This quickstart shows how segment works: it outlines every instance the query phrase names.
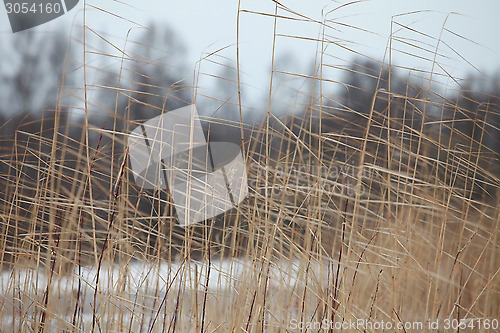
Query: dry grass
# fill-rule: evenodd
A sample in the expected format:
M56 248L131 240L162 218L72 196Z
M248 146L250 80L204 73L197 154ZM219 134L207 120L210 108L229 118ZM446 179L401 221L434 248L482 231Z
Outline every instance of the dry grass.
M92 126L88 110L92 108L86 89L80 92L86 114L79 131L65 115L67 111L62 104L34 126L36 130L17 129L7 171L2 177L1 227L0 332L315 332L330 329L314 325L325 320L338 323L361 320L369 322L347 327L344 331L386 332L435 331L428 323L440 319L439 332L458 330L445 328L446 320L464 320L477 326L459 331L492 332L484 323L500 319L500 239L498 154L482 142L483 135L468 136L459 125L468 120L484 131L486 121L450 101L408 84L405 91L394 91L383 70L374 75L377 88L369 97L371 107L365 112L347 106L335 96L324 94L321 85L332 79L321 75L329 54L324 51L318 59L317 71L309 77L312 89L300 92L307 97L301 116L276 117L271 98L263 120L255 126L211 117L203 119L214 126L221 124L245 136L244 147L251 194L239 207L221 217L183 229L176 225L167 193L142 191L132 181L125 141L127 132L138 123L129 113L141 92L125 88L128 77L123 63L115 88L105 85L92 88L117 94L111 122L100 128ZM436 109L458 114L462 118L440 119L429 114ZM396 322L422 323L424 328L395 329ZM163 113L163 106L146 102L145 106ZM122 97L127 99L125 113L117 111ZM384 330L369 325L391 322ZM483 109L498 116L498 106ZM320 46L331 41L326 36L318 41ZM177 84L170 91L190 89ZM211 54L206 60L217 62L217 54ZM235 107L245 110L240 98ZM358 67L352 67L362 75L368 75ZM197 77L210 74L197 72ZM276 67L273 77L280 73Z

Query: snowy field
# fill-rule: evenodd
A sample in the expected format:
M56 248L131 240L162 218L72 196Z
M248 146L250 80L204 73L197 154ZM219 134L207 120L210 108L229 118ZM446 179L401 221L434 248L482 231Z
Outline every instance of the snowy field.
M246 290L255 290L255 285L267 286L267 292L280 294L284 291L293 291L304 279L304 274L308 274L309 279L320 281L327 278L328 265L322 265L317 261L310 262L309 267L301 267L299 262L284 261L277 263L258 261L232 259L228 260L206 262L192 261L188 264L160 262L153 263L137 262L102 266L98 277L96 267L82 267L79 274L77 267L71 275L61 276L51 275L32 269L15 269L1 273L0 286L1 293L0 304L1 332L12 332L22 329L34 330L40 322L45 308L48 315L46 321L51 328L44 331L61 332L74 328L75 324L85 331L89 331L94 320L108 327L102 331L111 331L113 327L132 328L132 331L162 331L176 320L182 317L183 326L191 321L194 326L203 302L208 306L204 311L210 311L210 305L217 304L220 311L222 302L227 302L229 310L242 292ZM45 306L45 294L48 289L50 301ZM80 306L75 313L78 298Z

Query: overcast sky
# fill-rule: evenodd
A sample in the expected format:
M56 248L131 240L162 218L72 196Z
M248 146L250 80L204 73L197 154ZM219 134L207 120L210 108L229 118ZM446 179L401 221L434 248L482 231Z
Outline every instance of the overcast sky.
M277 33L301 38L279 37L276 46L276 56L288 55L293 57L294 71L308 74L319 44L306 38L317 38L322 30L321 25L307 20L323 21L325 12L329 21L325 33L335 43L328 46L324 63L334 66L342 66L357 53L379 60L389 61L388 49L391 44L393 64L430 71L434 52L438 46L437 62L450 74L459 78L470 72L481 71L488 74L500 68L500 0L467 1L463 0L418 1L370 0L339 8L345 1L305 0L281 0L282 4L303 17L281 10L278 14L295 19L278 19ZM102 8L126 19L120 19L88 7L87 24L96 30L105 32L110 40L119 45L123 45L128 30L139 25L148 26L153 22L167 25L174 29L186 46L187 52L184 57L188 69L194 71L198 60L205 54L227 47L220 54L233 59L236 55L237 0L188 0L178 1L150 0L132 1L90 0L87 4ZM252 87L246 89L250 97L267 90L273 35L273 17L250 12L274 14L274 3L270 0L241 0L241 8L247 11L240 14L240 58L245 83ZM38 32L45 33L80 22L83 6L81 2L78 7L62 17L34 29ZM4 37L12 38L5 9L0 11L0 31ZM210 64L204 63L204 70L210 72ZM134 29L131 34L140 34L142 29ZM451 85L452 80L444 80L444 86ZM392 28L394 39L389 43ZM441 69L436 66L435 71L441 73Z

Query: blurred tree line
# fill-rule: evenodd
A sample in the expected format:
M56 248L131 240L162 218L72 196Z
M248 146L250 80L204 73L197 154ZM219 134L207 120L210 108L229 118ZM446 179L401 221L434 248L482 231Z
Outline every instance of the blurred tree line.
M88 198L90 186L96 209L82 213L81 219L88 228L96 224L104 231L111 216L110 194L116 181L125 149L125 134L138 124L165 112L191 103L193 85L183 79L187 76L183 55L183 45L171 30L156 27L131 44L124 61L117 69L88 61L88 71L97 72L87 106L82 99L82 90L68 90L84 81L82 77L72 76L83 65L77 52L71 52L62 35L40 36L27 31L13 40L12 45L0 44L1 53L6 57L0 62L0 186L0 213L16 217L17 221L2 225L2 233L11 235L10 244L17 242L16 237L35 216L41 221L57 220L68 212L62 204L55 215L33 205L51 194L40 190L40 185L50 175L49 166L60 173L50 188L56 188L65 200L71 201L77 193ZM443 182L449 182L449 169L436 170L436 164L426 161L437 160L464 173L464 179L474 178L474 185L453 183L482 200L493 200L499 185L492 182L487 174L497 174L500 150L500 84L498 76L479 87L479 78L471 76L458 90L445 96L439 95L423 83L412 79L404 71L371 60L357 59L344 72L342 87L339 91L319 93L312 81L299 92L275 95L293 104L293 115L280 110L270 119L266 118L267 102L265 98L249 107L262 112L243 116L247 122L244 127L245 152L250 159L261 160L268 152L277 159L299 148L298 139L307 144L310 151L320 150L324 158L355 163L357 158L350 153L362 147L364 141L351 138L368 138L367 149L375 153L367 155L365 163L396 162L409 168L422 168L423 173L442 174ZM203 115L215 114L219 120L205 123L208 138L213 141L226 140L240 143L237 71L229 62L221 62L221 71L217 75L216 96L195 101ZM142 219L157 208L138 188L131 186L127 190L129 202L136 203L135 211L131 211L139 225L130 230L157 230L147 240L137 237L145 249L153 248L162 229L150 220ZM83 112L85 108L89 113L89 127L99 130L91 130L88 143L88 162ZM181 239L185 230L174 225L172 220L173 238ZM290 77L277 73L276 83L286 84ZM353 151L337 149L339 140ZM336 140L318 140L318 132ZM405 156L393 148L388 143L404 148ZM88 183L86 169L90 164L92 176ZM162 192L158 200L166 200L168 195ZM271 126L271 132L262 131L262 126ZM99 53L99 45L88 52ZM425 156L420 162L413 154ZM458 160L457 151L464 153ZM46 227L40 222L40 231Z

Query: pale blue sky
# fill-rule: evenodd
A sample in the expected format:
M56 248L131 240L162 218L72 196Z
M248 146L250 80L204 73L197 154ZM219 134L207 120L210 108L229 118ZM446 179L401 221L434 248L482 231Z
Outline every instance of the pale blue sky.
M381 60L388 59L388 43L391 32L391 17L394 36L392 47L392 62L397 65L430 70L432 58L440 37L438 63L449 73L460 78L477 69L488 73L500 68L500 19L500 0L467 1L463 0L417 1L370 0L337 9L329 13L330 26L324 33L343 46L330 45L327 50L328 56L323 59L325 63L334 66L341 66L357 52ZM94 29L106 32L111 40L118 45L123 45L128 30L140 24L146 26L152 22L169 25L177 32L187 49L185 59L188 69L194 72L197 62L203 55L228 46L221 54L234 59L236 54L236 35L237 1L227 0L185 0L181 1L149 0L119 2L107 0L93 0L86 3L111 11L129 20L120 19L89 8L87 16L87 24ZM241 63L244 83L250 86L247 90L248 96L255 96L267 90L273 32L273 17L244 12L240 16L240 39ZM277 41L277 55L291 54L296 62L294 71L306 74L316 53L317 43L303 39L280 37ZM321 0L306 1L300 0L282 0L281 3L296 12L318 21L323 21L322 13L329 12L347 1L341 2ZM299 36L306 38L317 38L321 30L320 24L295 20L279 19L277 27L278 34ZM82 2L78 8L61 18L35 29L43 34L78 21L78 16L82 15ZM241 9L273 14L275 4L270 0L241 0ZM5 36L10 33L5 10L0 10L0 32ZM202 70L215 73L216 69L204 61ZM295 18L301 17L280 10L278 14ZM132 36L142 33L140 28L132 31ZM450 80L443 80L444 87L452 84ZM421 12L394 17L394 15L409 13L416 11ZM418 44L418 48L410 47L407 43ZM400 29L405 25L411 29ZM411 30L418 30L422 35ZM435 68L438 73L443 70Z

